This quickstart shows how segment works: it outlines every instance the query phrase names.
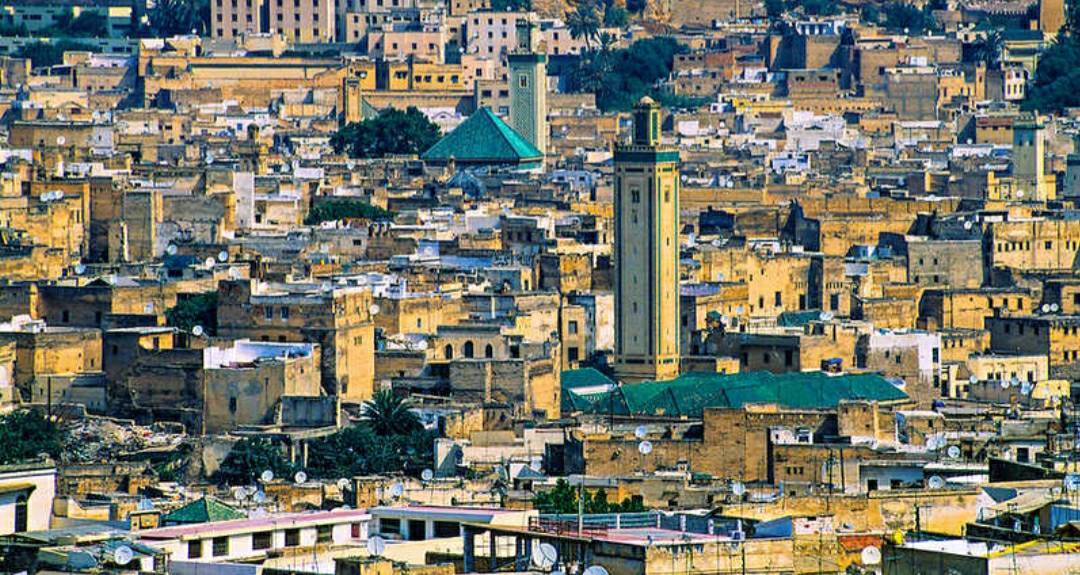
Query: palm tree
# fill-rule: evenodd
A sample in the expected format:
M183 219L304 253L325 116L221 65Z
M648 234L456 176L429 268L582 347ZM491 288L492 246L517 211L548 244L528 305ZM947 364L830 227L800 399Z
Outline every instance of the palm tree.
M978 61L985 62L990 68L1000 62L1003 50L1003 41L1000 32L996 30L990 30L984 38L978 41L975 46L975 56Z
M579 0L574 10L567 15L567 23L572 39L582 39L585 43L587 50L591 50L593 41L597 38L601 24L601 17L597 6L594 0Z
M411 411L412 405L408 399L394 395L392 391L384 389L376 392L372 398L364 403L362 413L367 419L373 431L378 435L405 435L421 429L421 424L417 416Z

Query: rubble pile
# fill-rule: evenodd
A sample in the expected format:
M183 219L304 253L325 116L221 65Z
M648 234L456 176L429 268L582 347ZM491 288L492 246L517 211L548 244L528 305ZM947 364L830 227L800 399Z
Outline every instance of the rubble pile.
M87 464L107 462L130 458L142 452L152 451L170 451L181 445L188 438L181 430L168 424L156 423L150 426L141 426L129 421L116 420L105 418L88 418L70 423L65 429L65 445L63 459L66 464Z

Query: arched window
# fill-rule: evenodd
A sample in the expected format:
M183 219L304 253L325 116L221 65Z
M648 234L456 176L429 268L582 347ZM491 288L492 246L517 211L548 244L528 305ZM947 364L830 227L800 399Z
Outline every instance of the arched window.
M485 357L488 358L493 358L493 347L490 343L485 346Z
M472 341L466 341L463 348L463 354L465 358L474 358L474 345Z
M444 349L444 355L446 359L453 359L453 354L454 352L453 347L451 344L447 344Z
M19 533L28 531L28 522L29 518L27 497L24 495L20 495L15 499L14 522L14 532Z

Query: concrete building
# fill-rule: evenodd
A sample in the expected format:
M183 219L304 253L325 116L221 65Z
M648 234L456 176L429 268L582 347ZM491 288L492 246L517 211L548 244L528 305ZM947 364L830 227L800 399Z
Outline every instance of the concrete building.
M49 528L52 517L53 499L56 493L56 467L50 462L42 463L38 462L0 466L0 535L44 530Z

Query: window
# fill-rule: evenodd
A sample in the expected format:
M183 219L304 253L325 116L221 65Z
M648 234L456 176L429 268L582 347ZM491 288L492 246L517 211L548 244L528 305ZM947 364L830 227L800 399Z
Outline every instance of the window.
M568 333L573 334L578 334L578 322L575 320L570 320L568 323Z
M632 203L640 203L640 190L636 189L632 189L631 192L631 199Z
M16 497L14 513L14 532L19 533L28 531L28 523L29 517L27 495L20 495Z
M196 559L202 557L202 540L194 540L188 542L188 559Z
M62 323L68 323L70 320L70 315L69 310L64 309L66 310L62 310Z
M230 397L229 402L229 409L230 413L235 414L237 410L237 398L235 397Z
M287 306L283 306L280 310L280 318L283 320L288 320L289 316L289 309Z
M260 532L252 534L252 548L255 550L260 550L269 549L272 545L272 532Z
M493 347L490 343L485 346L485 358L493 358Z
M793 365L793 351L789 349L784 351L785 359L785 366L790 367Z
M452 344L447 344L444 349L444 355L445 359L453 359L454 350Z
M463 354L465 358L474 358L474 343L470 340L471 341L466 341L463 347Z
M528 76L524 74L520 75L519 76L519 87L522 88L527 88L528 86Z
M285 547L295 547L300 545L300 529L287 529L285 532Z
M272 306L266 306L264 309L264 316L266 320L272 320L273 318L273 310Z
M328 543L333 540L332 525L318 525L317 528L317 535L316 539L317 543Z
M577 362L579 359L579 351L577 347L568 347L568 353L567 357L569 362Z
M229 552L229 537L215 537L213 540L213 556L216 557L226 556Z

